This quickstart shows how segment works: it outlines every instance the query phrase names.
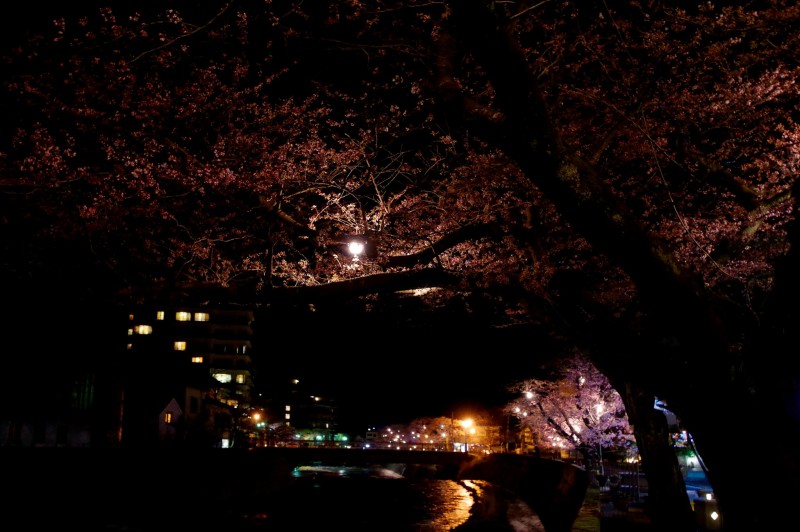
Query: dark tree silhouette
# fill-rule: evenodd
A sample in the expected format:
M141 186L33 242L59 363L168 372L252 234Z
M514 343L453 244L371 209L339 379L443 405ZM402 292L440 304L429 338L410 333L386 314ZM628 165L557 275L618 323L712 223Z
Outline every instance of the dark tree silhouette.
M104 9L71 7L51 25L16 34L4 48L1 241L3 282L9 293L53 285L72 297L118 301L162 289L204 288L210 297L240 298L272 310L311 305L318 309L347 305L402 320L446 314L524 332L523 338L582 349L620 392L633 425L649 482L655 524L662 530L693 530L692 518L662 417L652 409L655 395L665 400L695 438L721 506L725 530L767 530L779 516L764 510L763 486L783 486L769 506L786 508L797 496L798 454L797 275L798 63L800 7L787 1L701 3L665 2L352 2L239 1L203 3L174 2L143 10L125 5ZM741 431L769 435L771 466L749 467ZM345 252L346 236L367 238L373 252L356 262ZM531 354L522 351L518 363L527 366Z

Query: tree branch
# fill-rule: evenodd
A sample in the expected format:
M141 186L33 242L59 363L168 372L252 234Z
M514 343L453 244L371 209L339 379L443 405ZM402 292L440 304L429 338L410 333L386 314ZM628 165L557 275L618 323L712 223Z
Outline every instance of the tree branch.
M437 256L446 250L458 244L471 240L487 237L499 237L503 234L500 228L497 224L482 223L462 226L416 253L399 256L390 256L384 260L387 266L394 267L410 267L416 265L429 263Z
M621 266L635 282L658 333L680 342L682 347L706 357L711 353L722 353L727 346L721 321L710 304L711 300L700 282L683 269L666 246L647 232L635 215L626 206L615 199L606 188L596 169L568 152L551 122L544 99L519 47L485 2L475 1L454 3L454 26L486 71L496 92L495 102L506 117L503 147L532 181L587 240Z
M438 268L428 268L408 271L375 274L322 285L289 287L272 287L265 295L265 300L269 302L304 302L322 299L337 298L352 298L369 294L393 292L410 289L452 285L457 281L457 277Z
M268 214L306 235L314 235L317 233L306 225L299 222L282 210L273 202L268 201L265 197L259 197L260 204Z

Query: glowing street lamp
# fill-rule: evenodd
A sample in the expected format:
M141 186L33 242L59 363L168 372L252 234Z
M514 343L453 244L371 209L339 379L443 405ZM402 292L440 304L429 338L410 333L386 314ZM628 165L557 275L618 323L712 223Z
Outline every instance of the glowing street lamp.
M354 262L358 261L358 256L363 253L364 249L364 244L360 241L351 241L348 245L348 250L351 255L353 255L353 260Z
M352 235L346 235L342 242L345 251L352 256L352 262L358 262L361 258L372 259L377 258L377 252L376 243L373 237L361 234L356 234Z

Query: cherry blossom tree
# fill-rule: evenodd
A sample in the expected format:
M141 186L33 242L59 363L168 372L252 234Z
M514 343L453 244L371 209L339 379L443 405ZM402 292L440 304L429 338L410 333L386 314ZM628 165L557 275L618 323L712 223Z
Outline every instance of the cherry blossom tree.
M529 428L537 438L538 446L547 449L559 449L580 450L591 467L597 461L599 448L622 450L635 449L635 442L622 399L605 376L594 367L589 360L579 354L559 362L558 367L549 369L545 378L529 378L512 385L509 390L518 396L505 407L505 412L515 418L520 428Z
M652 409L654 397L664 398L697 440L728 530L774 529L755 490L798 474L800 368L797 362L798 234L798 102L800 7L785 0L752 3L618 2L315 2L242 0L234 2L167 2L156 6L66 7L3 48L0 235L3 293L30 296L56 292L62 300L119 302L149 296L159 289L258 304L273 319L297 311L347 308L366 320L375 315L425 327L437 315L515 332L515 362L524 370L545 352L578 348L605 374L624 401L648 478L654 523L664 531L693 530L694 522L662 417ZM732 445L742 426L771 436L777 467L743 469L741 451ZM352 234L366 240L368 252L356 261L345 250ZM796 500L800 487L789 482L776 505Z

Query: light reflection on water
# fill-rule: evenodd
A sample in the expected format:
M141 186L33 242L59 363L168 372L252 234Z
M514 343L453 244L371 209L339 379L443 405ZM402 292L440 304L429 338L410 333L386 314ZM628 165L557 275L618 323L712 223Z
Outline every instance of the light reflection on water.
M330 530L420 532L437 532L450 531L467 521L477 496L484 492L480 482L431 479L407 480L400 473L387 468L353 467L303 466L294 469L291 489L268 501L259 515L257 530L280 531L315 530L320 527Z
M269 509L263 513L257 530L282 531L315 530L320 527L335 530L343 529L353 532L439 532L481 530L540 532L545 531L536 514L521 500L495 489L490 482L475 480L458 481L428 478L409 480L402 476L403 465L392 467L351 467L303 466L295 468L293 473L294 485L280 498L270 501Z
M419 532L429 532L448 531L466 522L470 515L470 510L474 503L472 494L463 486L456 482L448 480L433 480L419 484L420 490L430 502L430 512L432 516L429 521L420 524ZM473 485L472 481L467 481L466 484Z
M390 530L422 532L436 532L450 530L466 521L474 502L472 493L459 483L451 480L425 479L411 481L402 476L402 467L356 467L300 466L295 469L292 475L295 480L292 496L284 502L299 502L308 509L303 515L313 514L320 517L320 523L339 526L352 530Z

